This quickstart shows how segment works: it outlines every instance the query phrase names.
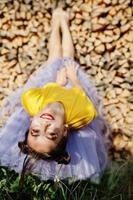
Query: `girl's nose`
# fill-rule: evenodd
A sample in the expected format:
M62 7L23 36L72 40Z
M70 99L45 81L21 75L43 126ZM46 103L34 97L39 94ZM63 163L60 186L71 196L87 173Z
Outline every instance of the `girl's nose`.
M42 126L42 133L45 134L47 133L48 128L50 125L50 123L43 123Z
M46 131L51 124L48 122L47 121L44 125L44 131Z

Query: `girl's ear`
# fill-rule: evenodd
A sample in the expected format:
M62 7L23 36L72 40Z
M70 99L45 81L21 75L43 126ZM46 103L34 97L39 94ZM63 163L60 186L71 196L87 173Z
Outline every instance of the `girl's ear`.
M66 137L68 136L68 125L66 123L64 126L64 131L63 136Z
M33 117L30 117L30 123L33 119Z

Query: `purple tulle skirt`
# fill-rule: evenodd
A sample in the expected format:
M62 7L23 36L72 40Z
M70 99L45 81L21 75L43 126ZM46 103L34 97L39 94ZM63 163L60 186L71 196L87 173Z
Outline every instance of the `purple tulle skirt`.
M105 119L103 111L102 99L100 97L97 92L93 82L85 73L82 69L78 68L78 78L82 86L91 100L94 104L98 112L99 116L92 121L88 126L84 127L79 130L71 131L67 146L67 150L71 157L71 161L68 165L64 165L58 164L54 161L50 161L38 160L35 164L32 170L32 174L39 176L41 180L46 180L50 179L54 180L61 179L70 178L74 181L76 180L80 180L89 178L94 181L98 181L107 165L108 160L107 155L107 148L109 144L108 137L110 133L110 129ZM28 129L30 125L30 116L26 112L22 106L21 101L21 94L28 89L34 87L41 87L45 84L49 82L55 82L57 70L63 67L65 60L70 59L76 62L71 58L61 58L56 60L51 64L49 64L46 62L39 67L37 71L32 74L26 84L21 88L16 91L6 99L0 111L0 119L2 120L4 116L8 114L9 118L0 130L0 165L7 166L11 169L13 169L20 174L22 170L22 167L25 156L25 154L21 153L18 147L18 142L24 140L25 133ZM70 79L65 87L72 87Z

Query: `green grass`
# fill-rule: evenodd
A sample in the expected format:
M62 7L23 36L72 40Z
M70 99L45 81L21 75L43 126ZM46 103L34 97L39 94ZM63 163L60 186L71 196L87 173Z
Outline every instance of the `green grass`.
M133 162L129 161L124 162L115 163L111 169L105 171L101 180L99 184L90 183L90 180L83 181L79 181L72 183L69 181L61 181L57 182L47 181L48 182L41 181L36 177L30 174L27 175L26 178L23 189L23 191L19 191L19 176L15 172L8 169L4 167L0 167L0 200L21 200L19 199L26 200L133 200Z

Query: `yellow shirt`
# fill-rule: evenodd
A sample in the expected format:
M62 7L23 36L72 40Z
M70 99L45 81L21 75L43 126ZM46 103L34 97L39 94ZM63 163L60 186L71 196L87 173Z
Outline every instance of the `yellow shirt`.
M32 88L28 90L22 94L22 104L27 112L32 116L34 116L38 113L49 103L60 101L64 105L66 116L66 122L69 126L69 127L73 129L77 129L82 127L88 124L96 117L98 116L98 114L93 104L89 98L82 89L78 88L67 88L63 87L56 83L49 83L40 88Z

